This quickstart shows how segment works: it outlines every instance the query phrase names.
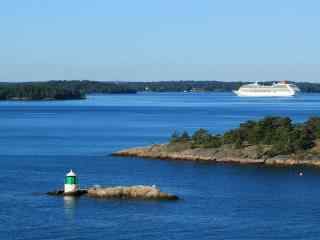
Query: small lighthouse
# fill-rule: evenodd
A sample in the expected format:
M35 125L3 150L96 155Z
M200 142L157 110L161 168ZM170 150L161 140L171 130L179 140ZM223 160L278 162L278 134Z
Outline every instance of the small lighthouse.
M71 169L70 172L67 173L65 177L64 189L64 193L76 193L79 189L78 180L76 175Z

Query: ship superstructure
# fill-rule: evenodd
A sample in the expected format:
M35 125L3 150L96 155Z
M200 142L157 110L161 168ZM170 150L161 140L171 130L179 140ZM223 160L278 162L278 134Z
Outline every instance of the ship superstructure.
M293 96L297 94L301 90L294 84L290 83L287 81L281 81L277 83L273 83L272 85L264 85L260 84L257 82L249 84L244 85L239 88L240 89L233 92L239 96L264 97L284 97Z

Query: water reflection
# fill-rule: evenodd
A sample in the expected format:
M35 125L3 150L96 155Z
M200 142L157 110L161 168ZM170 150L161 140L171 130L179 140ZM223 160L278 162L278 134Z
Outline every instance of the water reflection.
M74 218L75 209L77 204L77 197L71 196L64 196L64 208L65 214L67 218L72 219Z

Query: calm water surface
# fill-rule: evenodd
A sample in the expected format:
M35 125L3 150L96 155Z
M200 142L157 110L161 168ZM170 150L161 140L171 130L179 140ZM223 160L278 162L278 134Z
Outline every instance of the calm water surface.
M238 98L231 94L197 93L159 93L145 94L141 93L136 95L123 95L89 96L88 100L52 102L0 102L0 239L180 239L320 239L320 169L295 167L289 168L232 165L137 159L139 158L117 158L109 156L113 151L129 147L165 142L174 130L184 130L193 131L200 127L207 128L216 134L237 126L242 122L249 119L257 119L267 115L291 116L295 121L303 121L312 115L320 115L320 95L303 95L293 98ZM71 167L78 173L81 185L115 185L156 184L165 191L179 195L184 199L177 202L97 200L84 197L77 200L46 196L42 193L62 186L64 175ZM305 172L303 177L298 176L299 171Z

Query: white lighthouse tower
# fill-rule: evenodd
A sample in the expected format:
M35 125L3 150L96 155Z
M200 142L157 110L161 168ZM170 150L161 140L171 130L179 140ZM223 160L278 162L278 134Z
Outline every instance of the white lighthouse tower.
M71 169L70 172L66 174L65 178L64 189L64 193L76 193L79 189L78 180L76 175Z

